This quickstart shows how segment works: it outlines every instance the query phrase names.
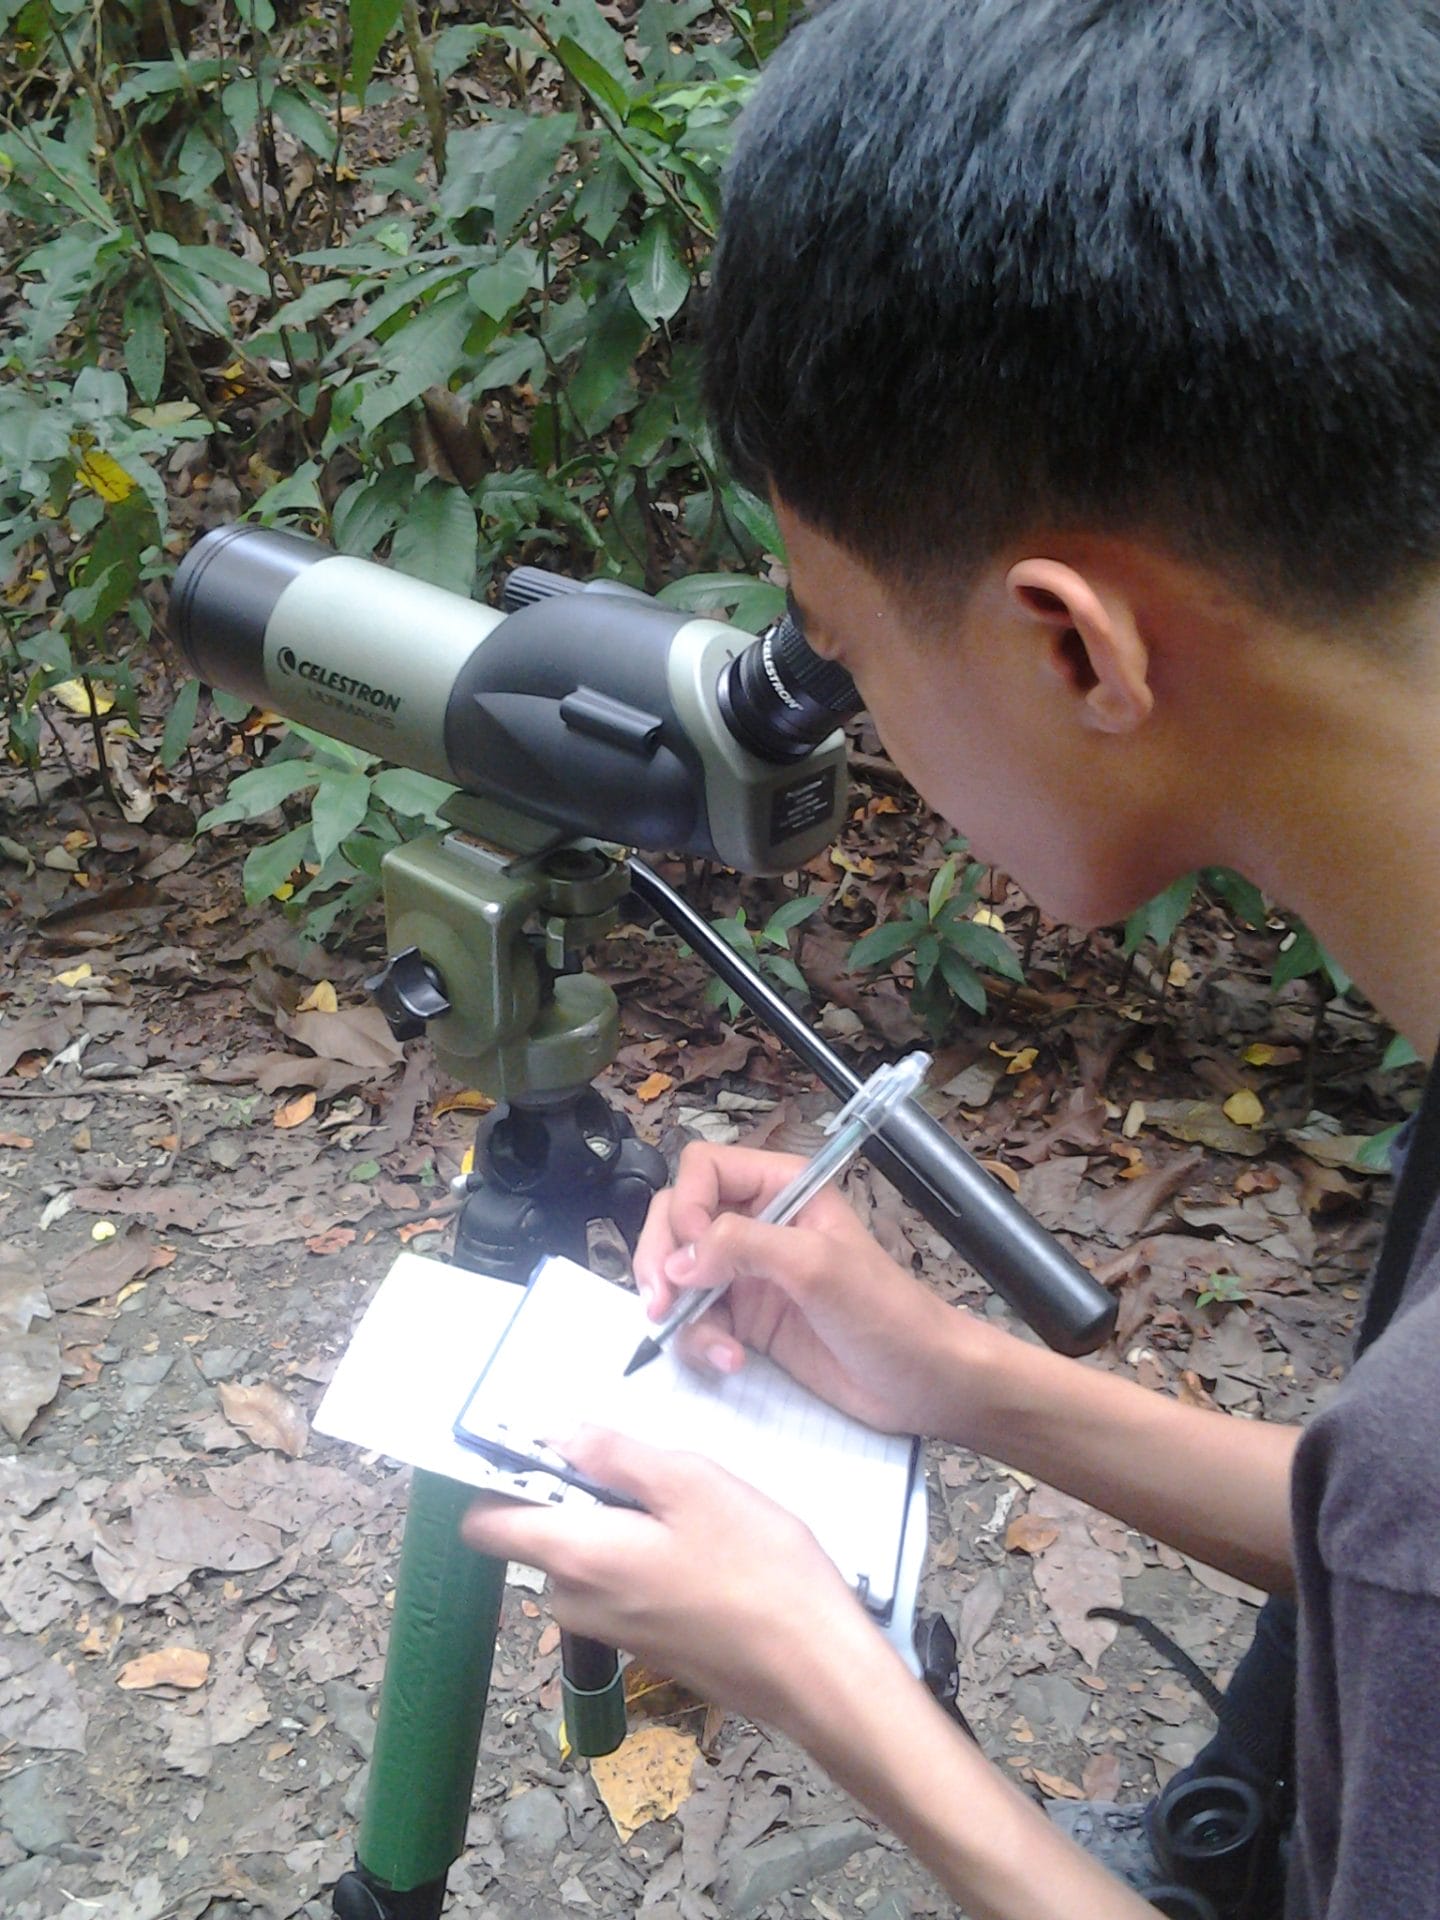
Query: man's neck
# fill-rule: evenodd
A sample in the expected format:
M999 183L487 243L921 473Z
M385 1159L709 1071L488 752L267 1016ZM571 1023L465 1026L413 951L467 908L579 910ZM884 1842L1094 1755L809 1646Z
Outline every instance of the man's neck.
M1440 599L1439 595L1409 614L1393 655L1315 636L1262 644L1260 669L1250 675L1241 701L1214 711L1217 742L1229 735L1228 765L1214 764L1214 823L1220 830L1224 859L1301 917L1326 950L1425 1059L1433 1057L1440 1034Z

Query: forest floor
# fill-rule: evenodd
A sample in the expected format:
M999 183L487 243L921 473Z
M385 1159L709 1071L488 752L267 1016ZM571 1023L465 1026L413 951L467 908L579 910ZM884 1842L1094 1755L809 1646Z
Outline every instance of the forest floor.
M444 1255L455 1174L476 1120L418 1043L402 1053L359 987L382 938L368 922L338 953L303 946L278 909L243 905L234 842L194 837L173 797L135 823L96 806L58 757L36 779L0 772L0 1420L10 1440L0 1452L0 1909L13 1920L93 1914L116 1920L329 1913L324 1891L352 1859L405 1507L406 1470L310 1432L310 1417L367 1301L402 1248ZM1310 984L1270 991L1272 941L1201 912L1183 924L1163 982L1148 963L1127 967L1109 936L1082 942L1039 926L1023 990L1002 990L941 1049L929 1099L939 1118L1119 1295L1118 1338L1091 1362L1244 1417L1303 1418L1339 1375L1389 1182L1353 1169L1354 1145L1413 1101L1413 1075L1377 1072L1384 1036L1365 1015L1337 1003L1319 1026ZM889 1920L950 1910L934 1884L791 1747L647 1677L632 1722L683 1736L662 1743L679 1809L647 1820L634 1740L605 1775L557 1750L558 1637L532 1575L512 1569L466 1851L451 1875L452 1912L502 1920L575 1913ZM988 1460L931 1449L932 1549L921 1598L957 1632L963 1710L994 1761L1043 1797L1146 1797L1206 1741L1212 1722L1192 1690L1133 1635L1084 1617L1092 1604L1121 1604L1151 1616L1222 1681L1249 1638L1256 1594ZM621 998L624 1039L605 1091L667 1155L698 1133L803 1147L831 1103L767 1032L704 1005L704 971L665 931L629 923L595 957ZM935 869L942 830L887 772L861 732L862 783L845 843L804 878L828 897L801 950L820 1027L861 1071L920 1039L899 986L847 976L839 964L857 926ZM861 1166L847 1188L886 1246L950 1300L1008 1321L1009 1315L934 1233ZM990 903L1005 924L1024 929L1032 910L997 882ZM59 715L54 729L83 769L87 730ZM253 749L215 722L215 754Z

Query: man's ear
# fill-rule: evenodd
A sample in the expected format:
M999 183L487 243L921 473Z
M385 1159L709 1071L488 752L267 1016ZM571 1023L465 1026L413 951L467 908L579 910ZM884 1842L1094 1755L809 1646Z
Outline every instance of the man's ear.
M1006 575L1006 589L1021 612L1050 630L1051 666L1083 703L1084 723L1102 732L1130 733L1145 722L1155 704L1148 651L1130 604L1120 595L1100 591L1082 574L1060 561L1036 558L1017 562Z

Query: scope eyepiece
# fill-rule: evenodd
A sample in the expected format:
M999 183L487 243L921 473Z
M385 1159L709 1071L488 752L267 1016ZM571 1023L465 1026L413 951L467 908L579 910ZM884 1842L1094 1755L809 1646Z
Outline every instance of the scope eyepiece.
M735 657L717 687L720 708L732 733L748 750L773 763L801 759L833 731L839 720L859 709L863 703L848 671L814 652L798 625L787 614L768 633Z

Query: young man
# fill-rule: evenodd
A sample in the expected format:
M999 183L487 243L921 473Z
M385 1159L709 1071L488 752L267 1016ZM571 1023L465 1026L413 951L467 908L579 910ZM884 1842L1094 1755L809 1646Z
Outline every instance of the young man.
M746 112L731 175L709 327L710 388L722 445L778 505L794 595L813 645L848 666L893 757L925 797L1051 914L1083 927L1111 923L1192 867L1230 864L1293 908L1427 1057L1440 1021L1440 8L1409 0L838 0L792 37ZM1389 1263L1399 1283L1351 1377L1305 1434L1186 1407L946 1307L885 1257L834 1193L782 1230L749 1219L792 1167L768 1154L693 1148L652 1213L635 1264L654 1314L683 1287L732 1282L726 1304L691 1334L695 1362L729 1371L764 1350L832 1401L882 1428L917 1430L1006 1461L1213 1565L1299 1600L1298 1807L1287 1902L1292 1920L1415 1920L1440 1904L1440 1441L1440 1097L1428 1096L1402 1187ZM465 1525L474 1546L548 1567L561 1623L625 1647L796 1738L917 1851L973 1920L1097 1920L1152 1911L1067 1841L953 1729L878 1636L804 1530L714 1467L588 1432L569 1449L585 1471L638 1497L648 1511L569 1515L479 1504Z

